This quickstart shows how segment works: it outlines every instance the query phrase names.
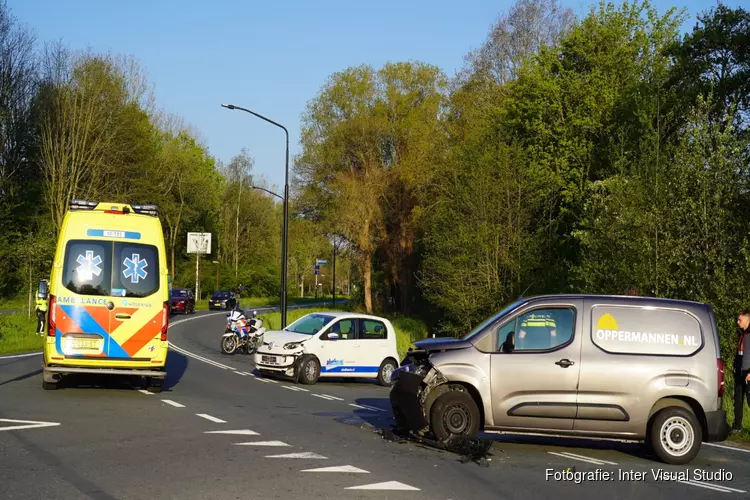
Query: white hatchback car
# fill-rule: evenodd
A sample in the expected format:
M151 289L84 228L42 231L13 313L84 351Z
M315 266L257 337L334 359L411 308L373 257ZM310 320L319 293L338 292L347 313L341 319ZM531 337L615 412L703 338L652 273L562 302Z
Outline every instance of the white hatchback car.
M256 366L262 374L275 374L291 377L304 384L314 384L321 377L374 378L382 385L390 387L392 374L399 364L396 333L390 321L382 317L346 312L317 312L308 314L288 325L283 331L266 331L263 344L258 348L254 356Z

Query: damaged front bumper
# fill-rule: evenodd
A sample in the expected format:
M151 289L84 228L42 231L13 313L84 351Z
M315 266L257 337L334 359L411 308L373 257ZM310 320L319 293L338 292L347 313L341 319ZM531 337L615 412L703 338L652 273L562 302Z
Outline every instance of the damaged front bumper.
M448 380L434 367L425 360L416 360L412 363L406 363L393 372L392 379L393 383L389 396L397 427L405 431L421 431L429 426L429 414L432 404L441 391L434 390L438 387L447 384Z

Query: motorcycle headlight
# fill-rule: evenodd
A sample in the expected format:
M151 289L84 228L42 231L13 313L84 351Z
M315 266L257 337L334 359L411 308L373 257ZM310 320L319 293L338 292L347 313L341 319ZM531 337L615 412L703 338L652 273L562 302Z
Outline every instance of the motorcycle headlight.
M282 347L286 350L292 350L297 349L300 345L300 343L298 342L289 342L291 343L287 343Z

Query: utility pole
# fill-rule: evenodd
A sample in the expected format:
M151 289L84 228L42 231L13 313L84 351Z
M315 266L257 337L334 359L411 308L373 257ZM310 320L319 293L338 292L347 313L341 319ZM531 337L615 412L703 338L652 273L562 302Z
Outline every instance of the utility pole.
M235 254L235 278L239 277L238 276L238 264L239 242L239 221L240 203L242 187L242 176L240 173L239 182L240 182L239 187L237 202L236 221L236 231Z
M335 308L336 288L336 249L337 251L336 245L336 241L334 238L333 253L332 263L333 271L333 275L332 280L333 278L332 295L332 308Z

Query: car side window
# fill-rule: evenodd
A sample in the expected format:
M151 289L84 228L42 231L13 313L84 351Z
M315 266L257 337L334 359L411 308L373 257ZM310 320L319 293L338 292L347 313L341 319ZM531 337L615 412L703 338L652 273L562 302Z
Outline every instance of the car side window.
M359 339L376 339L383 340L387 338L387 330L384 324L380 321L365 319L360 319L359 322L360 326L359 333Z
M354 320L350 319L343 319L333 324L324 335L321 336L321 340L333 340L328 337L331 333L335 333L339 336L335 341L346 340L351 340L355 339L355 335Z
M542 308L527 312L510 322L503 325L498 329L497 336L498 352L522 352L545 351L557 348L567 343L574 337L575 319L575 310L571 308Z

